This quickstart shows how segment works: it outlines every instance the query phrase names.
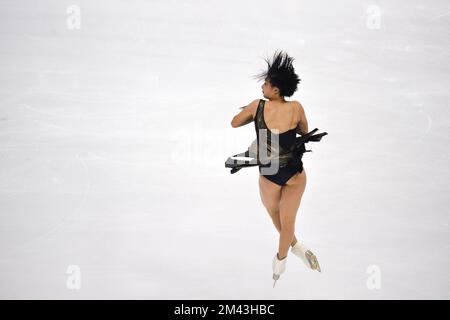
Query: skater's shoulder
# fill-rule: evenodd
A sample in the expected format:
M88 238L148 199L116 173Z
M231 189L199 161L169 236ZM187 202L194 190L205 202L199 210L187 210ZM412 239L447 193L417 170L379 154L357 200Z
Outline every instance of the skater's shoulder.
M302 111L304 111L303 105L297 100L292 100L291 102L293 106L301 110Z

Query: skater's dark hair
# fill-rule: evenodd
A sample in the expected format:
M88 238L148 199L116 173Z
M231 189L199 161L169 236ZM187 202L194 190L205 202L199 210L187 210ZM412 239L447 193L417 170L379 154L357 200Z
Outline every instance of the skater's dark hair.
M298 84L301 80L295 72L293 64L294 58L289 56L286 52L276 50L271 61L270 62L268 58L264 59L267 64L267 70L264 71L254 76L255 79L264 80L268 80L272 86L279 88L280 92L280 96L284 97L288 97L292 96L297 89Z

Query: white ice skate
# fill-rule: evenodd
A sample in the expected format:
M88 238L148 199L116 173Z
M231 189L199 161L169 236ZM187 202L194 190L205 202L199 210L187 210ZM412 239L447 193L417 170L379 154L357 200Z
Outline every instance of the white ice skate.
M317 270L317 271L321 272L321 269L317 259L315 255L303 244L301 244L298 240L295 245L291 248L291 252L301 259L305 265L313 270Z
M279 278L281 274L285 271L287 259L287 255L284 259L280 260L278 259L278 255L276 254L273 260L272 269L273 267L273 278L274 282L273 287L275 287L276 282Z

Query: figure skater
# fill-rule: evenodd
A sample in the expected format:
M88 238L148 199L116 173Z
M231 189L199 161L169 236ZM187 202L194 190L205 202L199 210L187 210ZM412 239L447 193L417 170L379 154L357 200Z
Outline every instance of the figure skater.
M278 169L276 173L264 171L267 165L259 164L259 189L262 202L269 214L279 234L278 253L274 256L272 264L274 285L285 270L289 248L291 245L291 252L302 260L309 268L321 272L316 256L302 243L294 236L296 216L306 186L307 178L301 157L296 157L293 148L297 133L303 136L308 133L308 123L304 108L297 100L287 101L285 97L291 97L297 89L300 80L293 66L293 58L284 52L276 50L271 61L265 59L268 69L254 77L263 81L262 92L264 99L256 99L246 106L240 109L244 109L231 120L231 127L236 128L254 122L258 144L260 147L260 141L265 140L269 153L276 152L278 156ZM257 152L259 158L261 152Z

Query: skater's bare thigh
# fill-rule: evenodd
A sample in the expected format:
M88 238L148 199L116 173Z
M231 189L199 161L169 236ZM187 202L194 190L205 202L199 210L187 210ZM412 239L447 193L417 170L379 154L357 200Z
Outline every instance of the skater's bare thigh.
M281 224L282 228L290 228L294 229L296 216L297 212L299 208L304 191L306 187L307 178L305 170L301 171L303 172L297 174L289 179L285 186L281 187L281 195L279 204L280 216Z
M281 196L281 186L280 186L269 180L265 176L260 175L259 180L259 186L260 196L263 204L267 210L269 214L273 217L277 216L279 213L279 204Z

